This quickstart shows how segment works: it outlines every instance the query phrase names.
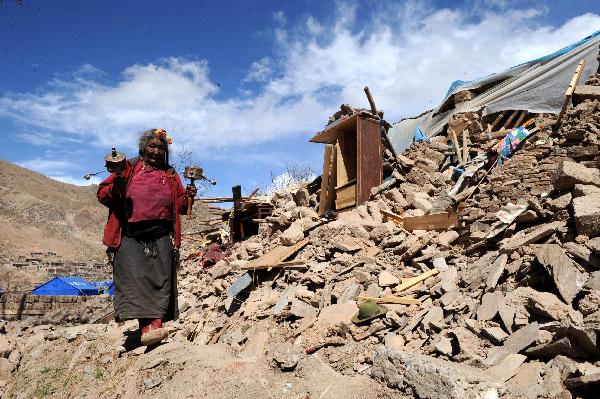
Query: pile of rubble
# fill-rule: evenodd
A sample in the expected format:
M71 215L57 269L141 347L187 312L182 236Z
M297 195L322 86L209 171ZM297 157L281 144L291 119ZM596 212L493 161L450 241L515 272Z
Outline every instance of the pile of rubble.
M181 316L176 337L200 344L223 342L240 351L266 350L276 367L292 371L302 359L317 352L342 374L369 373L386 384L422 398L506 397L517 398L591 397L600 378L598 333L600 319L600 178L598 147L600 128L600 101L587 99L568 111L558 130L550 117L537 118L538 131L524 140L511 157L498 162L488 151L498 139L490 135L478 114L458 115L457 122L468 126L469 162L458 165L445 137L437 137L428 142L415 143L398 158L405 173L395 174L373 190L371 201L332 217L318 217L318 195L302 187L272 195L273 212L255 235L233 246L231 257L203 270L194 260L183 264L180 301ZM403 218L443 213L455 209L460 223L445 229L404 229ZM186 248L192 254L202 249L191 245Z

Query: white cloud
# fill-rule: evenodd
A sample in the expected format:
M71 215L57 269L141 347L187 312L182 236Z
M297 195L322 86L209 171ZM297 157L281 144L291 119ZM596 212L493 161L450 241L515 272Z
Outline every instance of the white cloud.
M145 65L134 65L125 69L119 82L109 85L101 71L87 64L73 76L56 78L42 91L32 93L4 94L0 99L0 116L21 122L24 131L36 131L38 139L48 138L49 132L61 132L62 139L72 141L83 140L91 145L108 149L112 145L134 151L137 133L150 127L163 127L173 135L175 149L184 144L196 147L199 152L220 151L292 137L308 137L325 124L328 115L336 111L341 103L369 107L362 88L369 85L379 108L384 109L389 121L417 114L438 104L452 81L456 79L468 80L492 73L551 52L584 37L600 27L600 16L590 13L576 17L557 27L541 25L538 21L541 12L533 8L512 8L498 13L496 6L505 6L505 1L492 1L494 7L482 5L473 9L433 9L425 3L410 1L399 5L386 5L386 10L375 10L370 17L362 14L357 18L358 8L352 4L340 2L334 22L322 16L308 16L300 26L288 27L284 13L274 13L273 18L280 26L274 31L274 50L272 55L251 63L246 80L258 84L258 90L245 90L242 96L223 99L216 95L219 89L210 79L208 61L173 57ZM36 137L25 134L22 139L31 142Z
M258 61L253 62L248 73L244 79L244 81L255 81L262 82L266 81L272 73L271 63L271 59L268 57L264 57Z

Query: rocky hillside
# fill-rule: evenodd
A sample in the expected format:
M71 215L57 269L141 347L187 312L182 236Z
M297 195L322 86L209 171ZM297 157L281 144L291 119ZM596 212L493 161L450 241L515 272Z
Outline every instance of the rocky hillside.
M76 258L91 259L102 258L104 249L100 240L107 213L106 208L99 204L95 196L97 186L81 187L56 181L43 175L4 161L0 160L0 251L0 255L7 256L27 255L32 251L52 251L66 258Z

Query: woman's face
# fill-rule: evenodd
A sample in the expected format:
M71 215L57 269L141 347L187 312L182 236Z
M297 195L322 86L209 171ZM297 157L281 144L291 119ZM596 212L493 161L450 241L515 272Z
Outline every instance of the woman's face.
M145 163L151 166L156 167L160 167L164 166L165 161L165 157L167 149L165 144L158 138L151 138L148 142L144 148L142 156Z

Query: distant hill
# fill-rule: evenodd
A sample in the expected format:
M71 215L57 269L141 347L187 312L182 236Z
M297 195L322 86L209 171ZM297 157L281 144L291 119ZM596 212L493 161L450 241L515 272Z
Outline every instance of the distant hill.
M55 252L63 258L70 260L103 260L105 256L105 248L102 244L102 233L108 214L107 208L100 204L96 198L97 185L82 187L60 182L6 161L0 160L0 257L15 257L19 255L28 255L32 252ZM185 216L181 219L183 231L194 232L207 229L205 222L219 217L223 210L196 202L191 219Z
M104 247L101 242L102 232L108 213L107 208L98 203L95 194L98 186L82 187L64 183L51 179L43 175L18 166L6 161L0 160L0 255L5 256L28 255L33 251L45 252L52 251L65 258L87 260L104 259Z

